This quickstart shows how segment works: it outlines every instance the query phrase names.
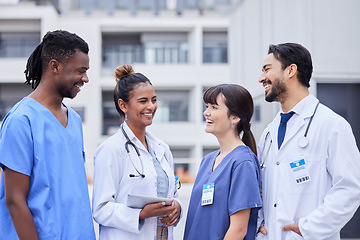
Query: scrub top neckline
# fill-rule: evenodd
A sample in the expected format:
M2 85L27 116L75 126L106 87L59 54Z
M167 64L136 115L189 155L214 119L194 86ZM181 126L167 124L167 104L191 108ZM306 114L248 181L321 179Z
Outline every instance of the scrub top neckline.
M67 125L65 126L60 122L58 118L56 118L56 117L50 110L35 99L30 97L26 97L24 98L29 100L27 101L33 101L44 109L55 119L56 119L56 122L60 125L61 125L63 129L68 129L71 121L70 120L69 108L62 102L62 104L67 110Z
M214 155L214 157L211 162L213 164L209 164L210 166L210 174L212 174L216 172L218 168L223 168L222 166L225 164L221 164L225 161L226 161L229 156L229 155L233 155L231 153L235 151L235 150L239 148L248 147L245 145L240 145L236 147L226 155L223 159L213 171L213 168L216 158L220 153L220 149L217 150L217 154Z

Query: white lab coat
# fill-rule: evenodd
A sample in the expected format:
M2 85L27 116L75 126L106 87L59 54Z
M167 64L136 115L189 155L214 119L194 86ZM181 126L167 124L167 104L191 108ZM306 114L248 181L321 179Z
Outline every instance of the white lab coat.
M157 177L152 158L150 154L139 140L135 136L126 123L123 123L124 129L130 139L139 149L144 168L145 178L139 177L129 177L129 174L137 174L126 151L125 146L126 139L120 128L116 134L115 134L103 142L97 150L94 159L94 165L93 208L92 208L94 220L99 224L99 239L114 240L122 239L141 240L155 239L156 235L157 221L156 217L146 219L143 226L139 226L139 214L141 210L132 208L126 206L127 197L128 193L153 196L157 196ZM146 132L146 136L162 167L168 176L169 182L168 196L174 198L179 202L174 186L175 181L173 167L173 158L169 148L166 144ZM142 171L141 163L133 147L129 145L131 157L138 170ZM168 227L169 233L169 239L172 240L173 227Z
M278 151L277 135L280 118L280 111L262 135L258 147L259 159L266 165L262 170L262 185L263 207L259 216L264 218L265 227L268 233L267 235L258 234L256 239L281 240L294 240L298 239L319 240L340 240L340 229L350 220L360 204L360 155L350 125L341 117L325 106L320 104L314 116L307 135L308 145L304 148L298 147L298 139L303 135L318 102L314 96L309 95L293 108L295 113L288 123L284 140L280 149ZM311 180L305 183L297 184L290 168L290 163L304 158ZM302 237L291 231L282 232L282 227L298 221ZM268 139L264 139L268 132ZM268 150L268 156L264 158Z

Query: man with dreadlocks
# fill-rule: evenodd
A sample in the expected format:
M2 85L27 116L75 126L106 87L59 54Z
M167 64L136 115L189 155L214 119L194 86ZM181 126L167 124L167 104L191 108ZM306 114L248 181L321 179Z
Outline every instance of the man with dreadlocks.
M72 109L63 103L63 98L74 98L80 90L84 83L88 82L87 70L89 69L88 44L77 35L61 30L48 32L29 58L25 69L26 83L32 86L33 92L14 106L6 116L3 121L0 132L0 166L2 171L0 183L0 239L95 239L84 165L84 151L81 119Z

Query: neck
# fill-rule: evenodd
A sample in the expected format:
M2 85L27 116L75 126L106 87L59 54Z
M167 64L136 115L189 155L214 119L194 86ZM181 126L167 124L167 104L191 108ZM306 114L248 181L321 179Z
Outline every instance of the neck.
M289 112L293 107L310 94L308 88L306 87L301 86L297 86L297 87L292 90L293 89L288 89L286 96L280 101L282 109L285 113Z
M232 133L234 132L229 132L229 133L223 136L219 137L217 137L220 147L220 155L226 155L240 145L245 145L237 134Z
M145 127L143 128L138 127L130 122L130 124L128 121L126 122L129 127L134 134L147 149L147 145L145 135L146 131Z
M34 99L52 111L56 111L61 110L62 106L63 98L56 94L55 94L45 86L47 85L43 83L47 81L43 80L32 93L27 96Z

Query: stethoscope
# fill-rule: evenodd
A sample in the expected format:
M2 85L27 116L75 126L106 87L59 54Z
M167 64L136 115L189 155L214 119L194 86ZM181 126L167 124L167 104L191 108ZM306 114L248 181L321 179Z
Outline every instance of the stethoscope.
M123 125L121 125L121 129L126 139L127 140L125 144L125 148L129 156L131 162L134 168L138 174L138 175L133 174L129 174L129 177L140 177L145 178L143 163L142 161L140 152L137 146L130 140L123 127ZM141 167L142 171L140 172L135 165L132 159L130 154L129 145L131 145L135 150L139 158L141 165Z
M297 143L299 147L304 148L309 144L309 142L307 138L308 131L314 116L316 112L319 105L319 102L318 102L312 115L310 118L310 119L305 132L303 136L299 138ZM265 149L267 139L270 132L268 131L265 137L264 144L262 148L261 155L259 159L260 161L260 165L261 169L265 168L265 162L269 152L270 148L272 144L272 140L271 139L264 157L263 158L263 154Z

